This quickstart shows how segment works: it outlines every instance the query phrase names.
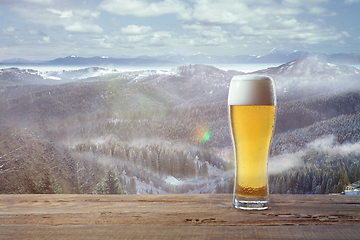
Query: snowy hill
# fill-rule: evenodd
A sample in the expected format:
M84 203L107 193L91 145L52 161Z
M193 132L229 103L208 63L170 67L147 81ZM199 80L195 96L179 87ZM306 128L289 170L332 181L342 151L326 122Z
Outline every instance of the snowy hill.
M137 82L152 75L172 75L177 74L170 71L160 70L150 70L126 71L120 71L116 69L112 69L96 67L89 67L87 68L82 68L74 70L51 70L43 72L41 71L31 69L11 68L0 69L0 82L2 86L27 85L48 85L61 84L75 82L107 81L110 80L120 80L124 83Z
M31 69L7 68L9 69L0 69L0 85L4 87L5 86L23 85L42 84L58 84L59 79L55 77L49 76L39 71Z
M304 58L295 60L279 66L258 71L255 73L268 75L274 77L278 97L283 100L289 100L302 98L321 94L334 93L338 93L351 90L360 90L360 69L345 65L338 65L322 62L319 61L313 58Z
M7 188L3 193L22 192L38 193L41 189L29 188L38 184L38 176L50 176L57 180L64 193L94 193L97 184L106 181L106 171L114 171L123 189L130 194L141 193L202 193L231 192L233 181L233 150L229 130L227 98L229 83L232 76L246 73L232 70L225 71L212 66L197 64L182 66L170 71L148 70L125 72L98 67L84 68L68 71L52 71L44 72L33 70L14 68L0 70L1 92L1 111L0 120L6 132L1 132L0 150L5 172L1 177ZM277 114L274 138L269 165L272 175L295 167L300 169L288 183L304 175L317 189L316 179L327 179L320 176L314 177L308 173L315 170L320 174L321 165L340 161L344 155L348 162L360 159L358 154L360 137L359 112L360 107L359 68L325 63L312 58L303 58L256 72L273 76L277 91ZM285 184L280 176L268 184L276 194ZM32 173L35 177L18 182L29 174L26 168L19 169L19 164L13 159L19 159L24 166L34 164ZM315 193L308 190L291 190L295 193ZM339 168L333 168L333 173L339 172ZM331 190L339 182L333 182ZM8 168L18 169L12 173ZM306 163L307 168L301 168Z

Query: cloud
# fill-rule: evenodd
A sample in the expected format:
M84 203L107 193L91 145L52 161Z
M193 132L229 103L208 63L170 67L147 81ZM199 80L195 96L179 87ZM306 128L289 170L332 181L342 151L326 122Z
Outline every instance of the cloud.
M114 40L112 39L108 36L104 36L101 38L97 38L92 40L90 45L97 47L108 49L112 49L113 47Z
M22 3L20 4L27 3L42 5L50 5L54 3L54 0L0 0L0 4L17 4Z
M132 35L145 34L151 31L153 29L151 28L152 27L146 26L129 25L121 29L121 31L123 34Z
M350 4L349 5L351 4L360 2L360 0L344 0L345 5L346 4Z
M163 46L168 45L168 41L170 40L172 36L170 32L162 31L157 32L153 33L150 39L149 44L152 46Z
M74 22L74 23L64 26L64 29L69 32L72 33L102 33L103 31L103 29L99 26L94 24L90 24L83 22Z
M72 10L61 11L56 9L48 8L47 10L52 13L59 15L59 18L69 18L73 16L72 11Z
M301 159L304 154L304 152L298 152L296 153L286 154L274 156L275 157L270 157L268 163L268 171L269 175L283 172L289 169L297 166L301 166L302 162L302 159Z
M51 41L50 37L46 36L45 36L42 38L43 39L37 42L42 43L47 43L45 44L51 43Z
M286 154L274 156L269 158L269 162L268 169L269 174L274 174L278 173L283 172L293 167L300 166L303 164L302 158L310 152L308 151L313 151L313 150L326 153L326 155L331 156L335 156L339 155L342 156L346 156L352 153L356 153L360 152L360 142L349 144L351 143L343 144L339 144L336 140L336 136L332 135L327 135L319 138L307 144L303 150L293 153Z
M194 32L195 36L188 34L191 38L189 41L191 45L197 46L214 44L215 45L227 44L235 46L275 46L284 43L298 45L318 44L325 41L337 40L342 36L333 28L324 28L317 24L312 22L307 22L297 17L301 14L331 15L328 10L319 5L326 2L326 0L285 0L280 3L275 1L255 1L246 0L242 1L232 0L220 1L198 0L193 4L191 14L188 19L183 19L182 28ZM238 28L238 32L233 30Z
M346 31L342 31L341 33L346 37L351 37L351 35Z
M289 21L288 23L279 19L273 21L275 28L271 28L270 25L264 24L264 26L254 26L254 28L247 26L241 26L239 34L244 35L247 39L251 38L255 36L262 36L263 40L265 39L269 39L273 41L287 41L288 44L317 44L325 41L336 40L342 36L332 28L325 29L321 28L315 24L311 23L300 23L296 21Z
M172 33L165 31L161 31L153 32L151 27L145 26L129 25L116 31L111 32L111 34L100 37L93 38L92 40L87 41L86 46L90 46L94 47L105 48L128 49L134 49L149 50L150 48L167 46L172 44L176 44L177 39L172 37Z
M15 32L15 28L13 26L9 26L8 28L2 30L1 33L5 35L13 35Z
M302 12L301 8L292 7L288 7L280 5L273 1L260 1L255 3L252 1L238 1L234 0L222 1L211 1L199 0L194 6L192 14L193 20L204 23L206 22L216 24L232 24L243 25L248 24L252 25L255 24L270 23L266 21L268 21L275 17L280 16L289 16L291 17L298 14Z
M54 3L54 0L24 0L24 2L32 3L34 4L38 4L49 5Z
M127 38L126 38L128 43L139 43L146 39L147 36L145 35L129 35L131 36L127 36Z
M134 49L140 53L162 51L170 51L177 48L186 48L190 51L199 51L217 54L261 54L276 46L283 45L294 48L314 48L319 44L345 46L343 38L349 43L353 42L350 38L356 38L354 31L347 29L331 27L327 18L336 14L327 0L200 0L103 0L99 1L49 0L0 0L1 8L0 13L4 14L5 20L0 31L1 45L5 45L37 43L46 41L43 37L49 36L52 46L63 41L69 44L73 44L73 50L87 47L100 49L116 48L118 52L134 53ZM352 0L345 0L340 3L352 4L360 1ZM32 31L23 31L18 24L22 24ZM10 18L15 19L19 16L16 21L10 21ZM49 48L51 44L43 44ZM339 11L339 15L344 14Z
M313 7L309 9L309 13L318 15L325 14L327 11L325 8L317 6L316 6L314 7Z
M327 2L329 0L283 0L282 3L284 5L301 6L311 7L315 5L319 5L319 4Z
M307 148L312 149L328 149L334 147L336 144L336 139L334 135L327 135L313 141L308 144L307 143Z
M170 14L177 14L182 15L187 8L187 4L182 1L178 0L167 0L156 2L149 3L143 0L134 0L130 1L126 0L105 0L99 4L99 9L113 14L120 15L130 15L138 17L152 17L165 15Z
M39 26L43 26L48 29L53 30L65 30L71 33L102 33L103 29L98 25L93 23L94 20L98 18L100 14L98 11L94 11L87 9L64 9L52 7L50 8L41 8L34 6L29 6L28 8L24 8L20 6L13 6L12 11L16 13L23 18L27 19L27 22Z
M354 152L359 152L360 150L360 142L355 143L339 144L336 140L336 136L332 135L328 135L317 139L307 145L307 149L313 149L318 150L325 151L332 155L342 155L344 156Z
M188 43L192 46L203 46L201 45L210 46L214 46L223 44L228 42L229 37L227 32L223 30L220 26L207 26L203 25L196 23L198 24L183 24L182 28L184 29L193 31L196 34L193 36L189 38L191 38Z

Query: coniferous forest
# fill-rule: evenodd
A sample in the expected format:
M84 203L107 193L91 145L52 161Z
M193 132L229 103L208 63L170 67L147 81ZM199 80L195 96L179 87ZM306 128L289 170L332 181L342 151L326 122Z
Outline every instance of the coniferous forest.
M234 159L228 119L227 92L232 76L245 73L234 71L224 71L211 66L190 65L173 69L171 74L150 74L134 82L134 73L124 73L55 85L33 84L16 83L16 79L20 78L25 81L27 75L19 70L14 69L11 76L6 72L6 85L2 83L1 92L0 172L0 193L60 193L127 194L198 193L232 193L234 184ZM287 91L279 91L275 130L270 152L269 169L269 193L284 194L318 194L341 193L347 185L360 179L360 89L353 88L343 90L309 95L305 97L295 97ZM282 74L271 69L267 72L283 87ZM360 81L357 72L349 82ZM0 80L4 80L4 75L0 75ZM303 78L294 78L297 82Z

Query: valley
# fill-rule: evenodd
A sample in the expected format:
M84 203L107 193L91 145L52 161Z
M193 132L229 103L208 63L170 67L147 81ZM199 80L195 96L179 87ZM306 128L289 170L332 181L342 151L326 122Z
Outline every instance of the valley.
M61 72L48 72L11 68L0 70L1 94L0 193L72 193L145 194L168 193L218 193L233 192L233 152L228 123L227 95L230 81L233 76L249 73L232 70L222 70L213 66L196 64L181 66L168 71L143 70L124 72L95 67ZM270 176L269 183L271 193L340 193L347 184L360 179L360 70L354 67L324 63L313 59L298 59L279 66L254 72L269 75L275 80L277 96L277 116L269 163Z

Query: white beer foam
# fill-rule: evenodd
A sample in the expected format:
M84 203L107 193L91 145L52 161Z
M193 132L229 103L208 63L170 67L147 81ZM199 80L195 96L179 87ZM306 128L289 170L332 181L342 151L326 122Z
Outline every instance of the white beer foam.
M228 105L275 105L275 97L274 86L273 82L270 77L265 76L261 75L240 75L238 76L234 76L231 81L229 90L228 101Z

